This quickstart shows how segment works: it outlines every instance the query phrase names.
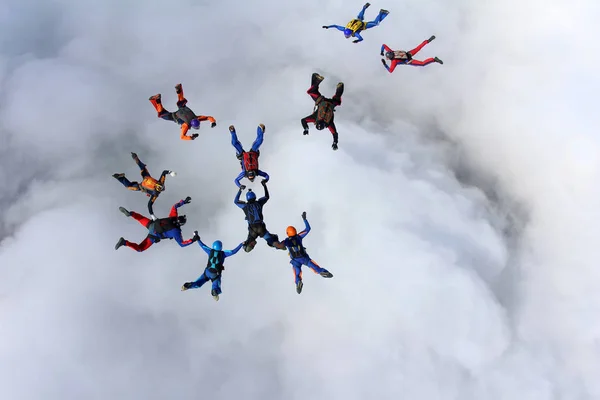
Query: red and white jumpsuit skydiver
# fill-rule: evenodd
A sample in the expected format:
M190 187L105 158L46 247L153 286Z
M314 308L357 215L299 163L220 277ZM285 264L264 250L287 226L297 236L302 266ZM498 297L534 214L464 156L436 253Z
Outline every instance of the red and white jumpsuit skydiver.
M391 61L391 66L388 66L385 59L380 60L389 73L393 72L397 65L425 66L435 62L443 65L443 61L437 57L427 59L423 61L413 59L413 56L419 52L423 47L435 39L435 36L431 36L428 40L423 41L419 46L409 51L394 51L385 44L383 44L380 51L380 55L383 56L385 50L385 57Z
M137 154L132 152L131 155L137 164L141 171L142 181L141 183L128 181L124 173L119 173L113 174L113 177L130 190L135 191L140 191L144 193L150 198L148 204L148 210L153 220L157 219L155 218L153 210L153 205L158 197L165 189L165 185L166 175L169 174L175 177L175 172L168 170L164 170L158 180L154 179L150 174L145 164L138 158Z
M251 147L250 151L245 151L237 136L234 126L232 124L229 128L231 135L231 142L236 151L236 156L240 162L242 170L234 181L238 188L241 186L240 181L245 177L252 182L253 182L256 176L262 176L267 183L269 179L268 174L260 170L258 161L260 154L260 146L262 145L264 136L265 128L265 124L260 124L257 128L257 136Z
M342 99L341 97L344 91L344 82L337 83L335 95L330 99L325 97L320 93L319 88L320 83L324 80L324 77L314 72L311 79L311 87L307 90L307 94L315 101L315 107L313 113L300 120L304 129L303 134L308 136L309 132L308 123L314 123L317 130L329 129L333 136L332 150L338 150L338 133L334 121L334 115L335 107L341 105Z
M178 98L177 104L178 110L172 114L163 107L161 100L161 93L157 94L150 97L149 100L157 111L158 117L168 121L172 121L182 126L181 127L181 140L194 140L200 135L196 133L188 137L187 133L190 127L196 130L200 129L200 122L207 120L211 122L211 128L216 127L216 121L212 116L196 115L190 108L186 106L187 102L181 84L177 84L175 88Z
M287 248L291 259L290 263L293 267L294 271L296 288L297 293L300 294L303 288L302 275L302 266L305 265L312 269L316 273L325 278L332 278L333 276L329 271L319 266L307 253L303 245L302 241L307 235L310 232L311 228L306 218L306 212L302 212L302 218L305 224L305 230L299 233L298 234L294 226L288 226L287 231L287 238L280 242L273 243L275 247L281 249Z
M132 217L148 229L148 236L142 242L138 244L128 241L121 237L115 247L115 251L122 246L127 246L138 252L142 252L146 250L154 244L160 242L161 239L173 239L182 247L188 246L197 240L196 237L187 240L183 240L182 236L181 227L185 224L187 220L185 215L179 216L177 209L182 206L191 202L189 195L185 200L181 200L173 206L168 217L155 220L151 220L133 211L129 211L122 207L118 208L126 217Z

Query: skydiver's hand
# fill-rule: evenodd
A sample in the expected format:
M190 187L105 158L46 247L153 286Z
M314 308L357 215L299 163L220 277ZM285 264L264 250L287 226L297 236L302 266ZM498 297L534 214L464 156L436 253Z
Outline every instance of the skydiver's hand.
M192 239L195 243L196 242L200 240L200 235L199 237L198 231L194 231L194 235Z
M268 179L263 179L261 182L261 183L263 186L267 184L266 183L268 182Z
M232 132L234 132L235 131L235 127L232 125L229 126L229 131Z
M169 171L169 175L173 177L174 177L178 174L174 171Z
M211 128L217 127L215 126L217 125L216 122L212 122L214 123L211 123Z
M187 196L184 200L184 204L189 204L191 201L192 200L190 196Z
M197 134L193 134L191 137L193 141L194 140L200 135L196 133Z
M332 145L332 149L334 150L338 150L338 146L336 142L335 141Z
M155 221L157 220L157 217L156 216L152 214L151 217L152 220Z
M308 129L304 129L303 134L304 135L308 135L309 134L309 130Z
M244 185L242 185L239 187L239 191L242 191L246 189L246 186Z
M382 64L386 67L387 67L387 65L385 59L381 59Z
M383 58L384 53L382 50L380 53L380 57L381 55Z
M323 29L329 29L328 26L322 26Z
M361 41L357 39L353 41L353 43L357 43Z
M305 210L302 214L302 219L305 220L306 220L306 214Z

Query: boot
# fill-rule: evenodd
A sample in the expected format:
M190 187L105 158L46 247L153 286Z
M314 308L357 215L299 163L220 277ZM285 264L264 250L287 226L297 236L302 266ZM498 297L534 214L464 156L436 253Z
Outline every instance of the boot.
M312 76L311 80L311 84L312 86L316 86L320 84L324 79L325 78L317 73L313 73Z
M211 293L212 296L215 301L218 301L219 300L219 296L216 291L217 290L212 290Z
M126 217L130 217L131 215L131 213L123 207L119 207L119 211L121 211Z
M362 7L366 9L367 8L371 5L371 4L367 2L366 4Z
M159 93L160 94L156 94L150 97L149 99L151 102L155 102L157 104L161 104L161 94Z
M259 126L263 132L264 134L265 130L265 125L261 123L260 125L259 123Z
M123 173L116 173L112 175L115 179L117 179L125 177L125 174Z
M436 58L435 56L434 61L440 64L443 64L443 61L437 57Z
M115 250L117 250L122 246L126 244L125 238L121 237L115 246Z
M380 14L384 14L385 15L389 14L389 11L384 9L380 9Z
M302 291L303 286L303 282L300 280L296 285L296 290L299 295Z
M324 271L320 273L321 276L325 278L331 278L334 276L328 271Z
M177 94L181 93L182 91L182 84L180 83L176 85L175 84L175 89Z
M433 41L436 37L435 35L432 35L428 40L429 43Z
M186 282L186 284L185 282L181 288L181 291L185 291L191 288L192 284L192 282Z

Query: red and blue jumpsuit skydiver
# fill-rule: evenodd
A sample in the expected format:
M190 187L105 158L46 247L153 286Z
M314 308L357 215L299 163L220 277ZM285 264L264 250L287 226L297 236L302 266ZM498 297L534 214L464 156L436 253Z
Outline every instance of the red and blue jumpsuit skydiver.
M240 162L242 170L234 181L238 188L241 186L240 181L245 177L252 182L253 182L257 175L265 178L265 182L269 180L269 175L259 169L258 159L260 155L260 146L262 145L264 136L265 128L264 124L260 124L257 128L257 137L253 143L250 151L245 151L237 136L234 126L232 124L229 128L231 135L231 142L236 151L236 156Z
M388 66L385 59L381 60L385 68L391 73L393 72L397 65L425 66L435 62L443 65L443 61L437 57L427 59L423 61L413 59L413 56L419 52L423 47L435 39L435 36L431 36L428 40L423 41L419 46L409 51L394 51L385 44L382 45L380 52L380 56L383 56L385 50L385 57L391 61L391 66Z
M182 247L190 246L197 239L194 237L184 241L182 237L181 227L185 224L187 220L185 215L179 216L177 209L182 206L191 202L189 195L185 200L181 200L173 206L170 212L169 217L165 218L161 218L153 221L133 211L129 211L122 207L118 208L126 217L132 217L148 229L148 236L142 242L138 244L130 242L121 237L115 247L115 251L122 246L127 246L138 252L142 252L146 250L154 244L159 242L163 239L173 239Z
M175 88L178 98L177 104L178 110L173 113L166 110L163 106L161 100L161 93L157 94L150 97L149 100L157 111L158 117L168 121L172 121L181 126L181 140L195 140L200 134L194 134L188 137L187 133L190 127L196 130L200 129L200 122L207 120L211 122L211 128L216 127L216 121L212 116L196 115L190 108L186 106L187 102L181 84L177 84Z
M363 39L359 32L369 29L379 25L385 18L389 13L387 10L381 9L375 20L368 22L364 23L364 14L366 10L370 5L370 3L366 3L358 14L356 19L351 20L345 27L337 25L322 26L323 29L335 28L343 32L346 38L354 37L358 38L352 42L354 43L358 43L364 40Z
M318 88L320 84L325 78L317 73L313 73L311 79L311 87L307 90L307 94L314 100L315 104L313 113L301 119L301 123L304 130L302 135L309 135L308 123L314 123L317 130L322 130L327 127L332 134L333 139L332 150L338 150L338 132L334 120L334 115L335 107L341 105L342 99L341 97L344 91L344 82L337 83L335 95L331 99L323 97Z
M243 210L248 224L248 236L245 242L244 251L249 252L256 246L256 238L260 237L264 239L270 247L274 247L274 243L278 241L278 236L270 233L267 229L263 215L263 207L270 198L267 186L266 185L266 180L262 180L261 182L264 188L265 196L257 200L254 192L250 188L246 195L247 202L240 201L240 196L245 187L244 185L240 186L233 203Z
M311 228L306 218L306 212L302 212L302 218L305 224L305 228L302 232L298 233L295 227L291 226L287 226L287 238L280 242L275 243L275 247L281 249L286 249L287 247L291 259L290 263L293 267L295 278L296 290L299 295L303 289L302 274L302 266L305 265L312 269L316 273L325 278L332 278L333 276L329 271L319 266L307 253L302 242L309 232L310 232Z
M164 170L158 180L154 179L149 173L144 163L142 163L135 152L130 154L137 164L141 171L141 175L143 179L141 183L128 181L124 173L119 173L113 174L113 177L130 190L135 191L143 191L150 199L148 203L148 210L153 220L157 219L156 218L153 212L153 205L160 193L165 190L165 183L166 175L176 176L174 172L169 170Z
M200 246L209 256L208 262L204 272L196 281L184 283L181 289L183 291L190 289L195 289L201 287L210 280L212 284L211 294L216 302L219 300L219 296L222 292L221 287L221 279L224 268L224 264L225 258L229 257L237 253L245 243L240 243L234 250L222 250L222 242L219 240L213 242L212 248L205 245L201 240L196 230L194 238Z

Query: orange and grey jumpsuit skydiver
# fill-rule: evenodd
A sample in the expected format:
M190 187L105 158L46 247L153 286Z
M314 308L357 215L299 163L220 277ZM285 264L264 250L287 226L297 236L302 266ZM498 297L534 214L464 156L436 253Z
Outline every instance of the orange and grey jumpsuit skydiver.
M355 19L352 20L345 26L334 25L322 26L323 29L335 28L338 30L343 32L346 39L353 37L358 38L352 41L354 43L358 43L364 40L363 39L359 32L378 26L390 12L381 8L375 20L368 22L364 22L364 14L366 10L370 5L370 3L365 3L363 7Z
M428 40L423 41L419 46L409 51L394 51L385 44L382 45L380 52L380 56L383 56L385 50L385 57L391 61L391 66L388 66L385 59L380 60L389 73L393 72L397 65L425 66L435 62L443 65L443 61L437 57L427 59L423 61L413 59L413 56L419 52L423 47L435 39L435 36L431 36Z
M211 128L216 127L216 121L212 116L196 115L190 108L186 106L187 102L181 84L177 84L175 88L178 98L177 104L178 110L172 113L166 110L161 103L161 95L160 93L150 97L149 100L155 108L158 114L158 117L168 121L173 121L180 125L181 125L181 140L193 140L195 139L200 135L195 133L190 136L186 135L190 127L196 130L200 129L200 121L211 121Z
M342 99L341 97L344 91L344 82L337 83L335 95L330 99L323 96L319 90L319 86L325 77L313 72L311 80L311 87L307 90L307 94L314 100L315 104L313 113L301 119L301 123L304 129L303 134L308 136L309 132L308 123L314 123L317 130L329 129L333 136L332 150L338 150L338 133L334 121L334 115L335 107L341 105Z
M153 204L158 197L165 189L165 183L166 175L169 174L175 177L175 172L168 170L164 170L158 180L154 179L149 173L144 163L140 161L136 153L131 152L131 154L141 171L142 181L141 183L128 181L124 173L119 173L113 174L113 177L123 184L127 189L134 191L143 191L150 199L148 203L148 210L153 220L156 219L153 212Z
M303 245L302 241L307 235L310 232L311 228L306 218L306 212L302 212L302 218L305 224L305 228L302 232L298 233L295 227L291 226L287 226L287 238L282 241L274 243L274 247L285 250L287 248L291 259L290 263L293 267L294 271L296 288L298 294L300 294L303 288L302 277L302 265L306 265L318 274L325 278L332 278L333 276L329 271L319 266L307 253Z
M191 202L189 195L185 200L181 200L173 206L168 217L155 220L151 220L136 212L127 210L121 206L119 209L126 217L132 217L148 229L148 235L142 242L138 244L128 241L121 237L115 247L115 251L122 246L126 246L138 252L142 252L146 250L154 244L159 242L163 239L173 239L178 243L180 247L186 247L193 243L199 239L197 235L187 240L183 240L182 236L181 227L188 221L185 215L179 216L177 209L182 206Z

